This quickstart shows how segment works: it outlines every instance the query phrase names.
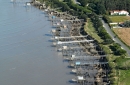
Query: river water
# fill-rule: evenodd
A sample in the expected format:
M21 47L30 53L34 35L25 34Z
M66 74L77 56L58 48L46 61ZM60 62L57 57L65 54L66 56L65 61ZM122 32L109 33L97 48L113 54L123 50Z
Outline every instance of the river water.
M51 37L50 32L49 32L52 28L51 24L47 19L42 11L39 10L32 6L25 7L24 5L27 0L16 0L16 3L13 3L9 0L0 0L0 85L73 85L75 84L68 81L76 76L70 74L71 69L67 67L69 63L63 61L63 56L62 58L61 54L56 52L56 48L52 47L51 48L52 42L49 41Z

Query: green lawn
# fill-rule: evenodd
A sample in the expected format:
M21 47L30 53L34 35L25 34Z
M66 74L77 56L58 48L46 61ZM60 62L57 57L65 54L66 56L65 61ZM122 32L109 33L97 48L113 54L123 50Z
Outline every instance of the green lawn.
M123 22L127 20L130 20L130 16L109 16L109 18L110 18L112 22Z
M104 41L98 36L94 27L93 26L91 21L90 20L89 18L87 22L86 23L86 24L84 28L87 33L94 38L100 43Z
M130 70L120 70L120 75L119 82L120 80L119 85L130 85Z

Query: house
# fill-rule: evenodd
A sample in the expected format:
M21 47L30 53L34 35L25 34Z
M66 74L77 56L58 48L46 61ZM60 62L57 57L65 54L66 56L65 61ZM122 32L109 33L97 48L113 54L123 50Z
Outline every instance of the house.
M124 10L112 10L114 11L110 11L110 15L124 15L129 16L129 12L128 12Z

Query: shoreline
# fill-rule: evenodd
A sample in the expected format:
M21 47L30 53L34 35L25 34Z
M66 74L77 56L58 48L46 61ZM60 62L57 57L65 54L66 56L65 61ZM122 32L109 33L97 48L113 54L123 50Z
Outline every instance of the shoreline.
M87 39L93 39L89 34L89 38ZM52 13L50 11L50 14L48 12L48 16L51 15ZM86 44L82 44L80 45L84 47L85 45ZM75 36L76 35L71 34L71 36ZM52 16L57 16L53 14ZM99 47L99 49L101 49L99 45L98 45ZM78 35L76 36L81 36L82 35ZM50 10L52 9L48 9L48 11ZM40 4L39 7L37 8L40 8ZM60 14L63 13L62 11ZM62 18L61 18L61 19L65 20ZM96 44L99 44L97 43L96 41ZM57 11L56 13L58 13ZM52 12L53 12L53 11L52 10ZM73 20L73 19L72 18L72 20ZM53 20L52 19L52 21L53 21ZM79 29L80 29L80 28L79 27ZM104 54L105 56L105 53ZM91 54L90 53L90 55L91 55Z

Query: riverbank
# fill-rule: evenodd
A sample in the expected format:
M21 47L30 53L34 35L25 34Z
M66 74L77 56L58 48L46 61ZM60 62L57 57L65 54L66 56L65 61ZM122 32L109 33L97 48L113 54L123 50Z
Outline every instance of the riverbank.
M51 16L56 16L57 17L56 15L62 16L62 18L61 19L66 20L66 17L63 19L63 17L62 14L63 14L65 17L66 13L59 13L57 11L54 11L54 10L49 10L49 15L51 19ZM71 33L73 33L73 34L70 34L74 36L78 35L77 36L81 36L77 34L80 34L80 31L76 32L77 29L73 29L73 31L71 30L72 32ZM80 43L81 45L85 45L83 47L87 46L86 43ZM90 35L88 39L94 39ZM83 33L82 35L86 33L82 32L81 33ZM100 52L95 52L100 54ZM103 58L103 61L105 60L105 58ZM77 24L75 22L72 23ZM90 53L93 53L94 52L95 53L94 51ZM56 13L56 15L54 13ZM71 19L70 17L69 19ZM53 20L52 21L55 22ZM61 14L61 15L58 14ZM73 21L73 18L72 21ZM88 50L88 49L85 49ZM78 33L76 34L76 33ZM96 43L96 44L98 44ZM67 18L68 19L68 18ZM68 21L69 21L69 20ZM74 21L75 21L75 20ZM78 29L79 29L79 28ZM75 33L75 34L74 33ZM59 36L59 35L58 35ZM65 36L64 36L65 37ZM79 40L79 39L78 39ZM82 39L81 40L82 40ZM100 48L99 48L100 49ZM103 53L103 52L102 53ZM90 54L91 55L91 54ZM104 55L104 54L103 55Z

